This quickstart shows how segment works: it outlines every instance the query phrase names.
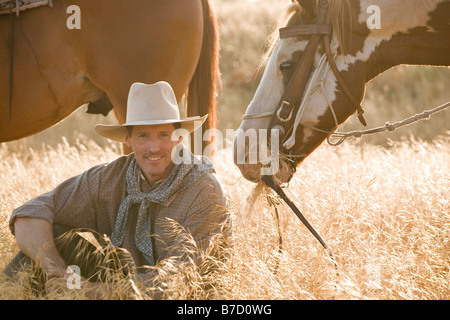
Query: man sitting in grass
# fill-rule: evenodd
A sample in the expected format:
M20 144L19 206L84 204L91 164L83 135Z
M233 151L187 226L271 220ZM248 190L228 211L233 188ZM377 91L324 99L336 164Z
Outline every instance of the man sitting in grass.
M13 211L9 225L21 251L4 271L11 277L23 266L32 261L43 271L46 291L51 292L66 284L68 265L73 263L66 255L75 255L66 249L63 254L59 245L55 244L54 237L63 231L76 228L85 228L77 234L98 247L98 241L86 237L86 230L92 230L92 235L99 240L100 235L107 235L114 246L125 249L131 256L137 269L138 279L148 286L153 286L154 274L146 271L146 266L155 266L158 262L168 258L183 260L189 254L179 242L186 237L180 234L190 235L200 252L205 251L216 236L228 237L230 233L227 199L220 183L214 173L214 167L206 157L194 156L182 143L182 136L176 132L192 132L201 126L207 116L180 119L176 98L170 85L164 81L151 85L136 83L131 86L128 100L126 124L120 125L97 125L95 129L100 135L126 144L134 152L107 164L94 167L79 175L65 181L51 191L29 201ZM109 285L104 282L83 281L82 285L96 298L101 288ZM174 223L181 227L177 231L173 229ZM94 251L104 251L101 247ZM92 269L98 266L87 266Z

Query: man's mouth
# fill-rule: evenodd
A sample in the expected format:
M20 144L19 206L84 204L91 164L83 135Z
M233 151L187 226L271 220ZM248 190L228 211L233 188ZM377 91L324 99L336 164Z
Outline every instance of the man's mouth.
M164 157L161 155L159 156L150 156L146 157L146 159L152 161L156 161L161 159Z

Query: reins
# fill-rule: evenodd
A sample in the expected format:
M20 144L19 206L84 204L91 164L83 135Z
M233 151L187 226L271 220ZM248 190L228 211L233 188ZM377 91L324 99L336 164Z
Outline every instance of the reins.
M296 206L287 196L279 185L274 181L273 177L269 176L262 176L262 181L269 187L277 193L280 197L292 210L306 227L319 242L328 253L335 266L337 276L339 277L338 265L331 250L319 234L308 221L301 212Z

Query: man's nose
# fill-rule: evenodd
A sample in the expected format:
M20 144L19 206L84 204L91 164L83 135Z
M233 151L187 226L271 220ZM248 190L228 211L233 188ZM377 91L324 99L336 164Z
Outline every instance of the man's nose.
M148 138L147 145L148 151L152 152L150 153L155 153L159 152L160 148L160 146L158 140L155 138L150 138L149 140Z

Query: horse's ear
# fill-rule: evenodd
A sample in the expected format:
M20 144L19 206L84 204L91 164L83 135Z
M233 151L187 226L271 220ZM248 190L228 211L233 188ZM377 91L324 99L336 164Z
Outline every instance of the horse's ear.
M301 14L303 22L304 23L313 23L317 14L317 0L292 0L293 3L298 3L302 9L302 13Z

